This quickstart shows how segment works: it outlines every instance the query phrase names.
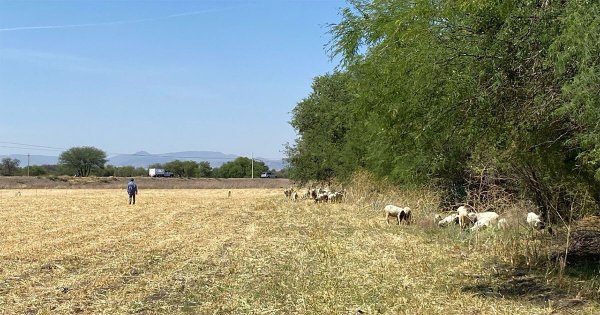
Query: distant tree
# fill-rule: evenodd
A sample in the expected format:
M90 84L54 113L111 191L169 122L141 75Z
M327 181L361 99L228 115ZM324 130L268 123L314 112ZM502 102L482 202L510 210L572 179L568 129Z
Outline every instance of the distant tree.
M132 166L125 166L121 167L118 167L115 172L114 176L123 177L131 177L136 176L136 171L134 167Z
M215 177L228 178L248 178L252 176L252 160L246 157L239 157L234 160L223 164L220 168L216 169L214 172ZM258 178L262 172L268 171L268 168L263 161L254 160L254 177Z
M184 176L188 178L197 177L199 169L198 168L198 163L194 161L183 161L182 163Z
M18 170L20 162L18 159L4 158L1 162L2 175L5 176L12 176L16 174L14 173Z
M184 173L183 164L182 166L182 161L178 160L174 160L163 164L164 168L165 169L171 172L176 176L178 177L182 177Z
M74 147L61 153L59 157L59 164L74 172L76 175L86 177L90 175L93 170L104 168L104 164L106 163L106 153L103 151L93 147L86 146L82 147Z
M48 174L48 170L45 167L37 165L33 165L29 167L29 175L32 176L39 176Z
M45 170L45 175L59 175L63 174L61 170L65 168L64 167L59 165L51 165L45 164L47 165L41 165L40 167Z
M106 165L104 168L95 170L94 174L98 176L106 177L111 176L117 176L116 174L118 167L111 165Z
M198 170L197 175L200 177L211 177L213 172L213 170L210 165L209 162L205 161L201 161L203 162L198 163Z
M127 177L144 176L149 174L146 168L140 167L136 168L132 166L123 166L119 167L111 165L107 165L102 169L98 169L94 171L94 175L107 177L108 176Z
M290 164L289 176L293 179L305 182L311 179L328 180L337 176L348 177L352 172L353 167L360 163L362 155L356 153L353 146L348 143L348 133L352 123L355 119L352 112L348 110L354 94L351 89L350 76L344 73L334 73L315 78L312 85L313 91L309 96L297 104L292 113L292 119L290 123L297 131L300 136L293 146L287 145L286 150L287 160ZM357 142L362 139L353 139Z
M179 177L189 177L187 178L195 177L198 167L198 163L194 161L185 161L176 160L164 164L165 168L172 172Z
M148 170L142 167L139 167L135 169L135 172L136 176L148 176Z

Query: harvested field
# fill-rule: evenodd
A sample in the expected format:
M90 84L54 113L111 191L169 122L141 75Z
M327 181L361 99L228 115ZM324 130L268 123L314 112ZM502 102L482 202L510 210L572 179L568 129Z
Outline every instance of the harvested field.
M141 189L136 206L129 206L123 189L56 189L0 190L0 314L178 314L353 314L357 313L376 314L599 314L598 302L575 299L577 292L563 292L559 299L553 300L552 287L535 276L527 275L500 276L488 262L488 253L471 252L456 244L444 243L421 232L418 224L406 227L387 225L381 213L348 204L316 204L310 201L291 202L285 199L281 189L234 189L230 199L226 189ZM550 297L540 300L540 292Z

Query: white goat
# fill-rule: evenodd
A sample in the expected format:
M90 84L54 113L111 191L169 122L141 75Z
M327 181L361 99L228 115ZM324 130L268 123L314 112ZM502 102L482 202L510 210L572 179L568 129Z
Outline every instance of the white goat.
M408 207L400 207L393 205L387 205L384 209L386 217L386 221L389 225L389 218L394 216L397 220L398 225L403 221L405 221L408 225L411 219L411 209Z
M311 189L307 189L306 193L301 197L304 199L312 198L311 197L311 191L312 191Z
M490 212L485 212L479 213L475 213L477 221L475 223L473 227L471 227L471 231L476 231L480 229L480 228L487 227L497 224L499 216L496 212Z
M331 202L341 202L343 197L343 193L339 192L330 192L328 195L328 201Z
M527 217L526 221L529 226L535 229L540 230L544 229L545 225L543 221L540 216L532 212L527 213Z
M454 213L453 213L438 221L438 226L442 227L447 226L451 224L458 224L458 214ZM440 216L436 216L436 218L442 217Z

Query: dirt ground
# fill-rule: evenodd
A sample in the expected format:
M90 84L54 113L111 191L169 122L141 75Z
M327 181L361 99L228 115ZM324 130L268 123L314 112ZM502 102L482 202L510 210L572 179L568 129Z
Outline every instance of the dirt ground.
M251 179L225 179L203 178L165 178L135 177L135 180L138 185L139 189L216 189L279 188L290 187L291 181L287 179L263 179L259 178ZM91 177L81 178L66 176L35 177L17 176L10 177L4 176L0 178L0 189L60 189L64 188L73 189L114 189L125 188L131 177Z

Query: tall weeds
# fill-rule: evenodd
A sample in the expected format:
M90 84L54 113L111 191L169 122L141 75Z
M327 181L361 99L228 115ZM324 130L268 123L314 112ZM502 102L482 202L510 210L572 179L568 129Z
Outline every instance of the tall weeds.
M365 171L355 173L347 188L347 201L360 205L362 209L382 213L385 205L389 204L412 207L414 223L412 230L417 233L421 232L436 238L438 242L453 243L457 246L465 246L468 251L487 254L492 268L539 274L549 283L556 283L558 287L568 291L576 289L585 292L589 296L600 297L600 270L592 270L584 276L590 280L587 286L568 276L574 272L568 265L570 250L582 251L582 246L574 246L572 237L575 208L588 208L593 201L585 196L572 199L570 214L566 216L558 209L553 209L552 216L559 218L558 222L551 225L549 229L538 231L526 225L527 212L541 213L535 203L518 194L514 189L508 188L504 185L509 179L497 177L491 170L483 170L478 174L471 176L467 182L467 196L462 204L469 204L476 212L495 211L509 223L505 229L492 228L478 232L462 231L458 227L440 228L434 221L435 214L445 211L454 211L459 204L445 205L442 197L443 191L434 187L426 187L418 189L402 189ZM600 235L600 222L596 230ZM580 242L591 243L587 240Z

